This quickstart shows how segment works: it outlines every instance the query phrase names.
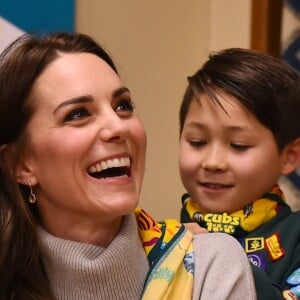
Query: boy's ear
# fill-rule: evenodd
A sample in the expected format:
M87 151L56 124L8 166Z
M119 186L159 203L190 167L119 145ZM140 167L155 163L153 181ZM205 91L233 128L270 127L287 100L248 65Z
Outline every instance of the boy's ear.
M283 149L282 155L283 161L282 159L281 173L282 175L286 175L292 172L297 169L300 165L300 137L289 144Z

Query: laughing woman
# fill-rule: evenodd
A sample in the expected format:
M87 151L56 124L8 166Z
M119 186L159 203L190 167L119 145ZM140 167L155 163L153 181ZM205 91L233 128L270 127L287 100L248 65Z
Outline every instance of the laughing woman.
M202 234L194 235L174 220L157 224L142 209L136 209L138 203L144 171L146 142L146 135L143 127L135 112L129 89L123 84L111 59L103 49L86 35L60 33L42 37L24 35L7 48L0 57L0 241L0 299L170 299L255 299L251 270L246 257L235 240L223 234Z

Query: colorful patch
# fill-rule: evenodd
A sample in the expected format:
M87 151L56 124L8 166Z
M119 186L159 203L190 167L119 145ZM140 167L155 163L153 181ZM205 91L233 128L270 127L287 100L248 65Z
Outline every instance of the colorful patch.
M246 253L255 252L264 249L264 238L262 237L255 237L253 238L246 238L245 241L245 251Z
M266 270L266 265L265 258L262 253L257 253L253 254L247 254L249 262L263 270Z
M265 239L265 246L269 254L272 261L276 261L282 258L285 254L285 253L282 247L281 246L279 236L277 233L274 233L273 235L268 238Z

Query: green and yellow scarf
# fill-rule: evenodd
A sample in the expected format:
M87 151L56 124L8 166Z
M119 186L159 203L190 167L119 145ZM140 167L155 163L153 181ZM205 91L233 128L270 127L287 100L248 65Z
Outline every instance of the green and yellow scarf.
M254 231L257 228L274 218L285 203L283 194L278 185L275 185L271 191L243 209L232 213L222 212L224 213L209 213L202 210L199 204L195 202L186 194L183 198L182 203L183 201L182 215L188 215L189 220L182 220L183 222L192 221L199 223L201 226L206 227L209 232L223 232L235 236L243 236L245 233Z
M187 230L184 226L177 221L172 219L165 220L165 222L157 223L143 210L139 208L135 211L138 224L139 232L144 248L149 260L150 266L150 270L145 284L142 300L171 299L179 299L188 300L192 299L193 276L194 270L194 256L192 240L193 234Z

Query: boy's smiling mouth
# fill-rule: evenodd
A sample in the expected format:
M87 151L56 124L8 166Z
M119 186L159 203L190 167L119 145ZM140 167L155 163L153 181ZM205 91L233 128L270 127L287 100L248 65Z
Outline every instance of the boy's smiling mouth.
M216 189L214 190L229 188L233 187L233 184L224 184L220 183L206 182L199 182L200 186L211 189Z
M99 179L109 178L116 177L130 177L131 172L130 171L130 165L131 165L129 157L123 157L119 158L114 158L98 162L94 164L88 168L88 174L93 177Z

